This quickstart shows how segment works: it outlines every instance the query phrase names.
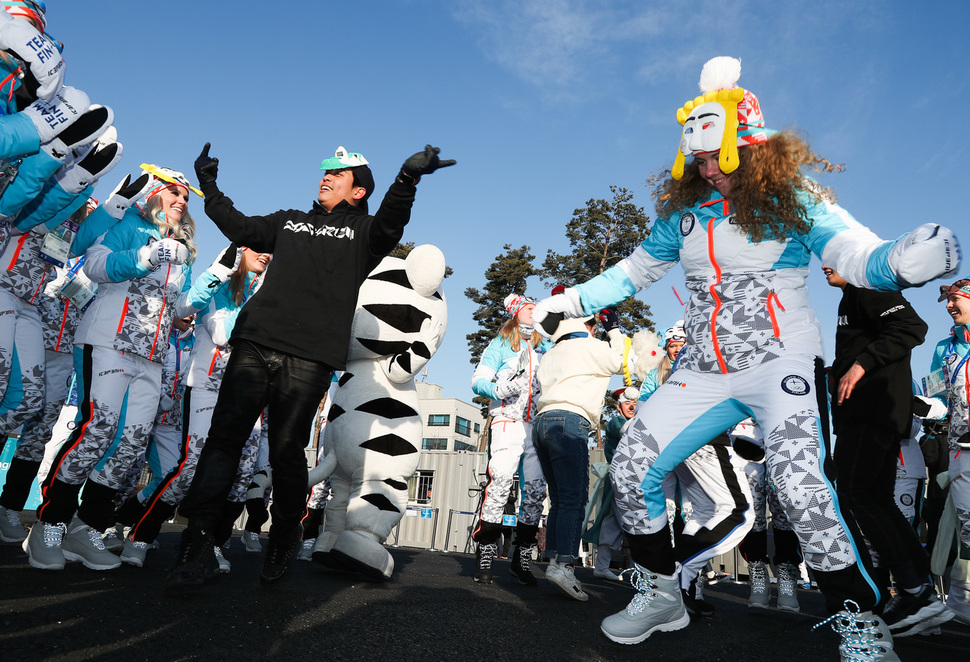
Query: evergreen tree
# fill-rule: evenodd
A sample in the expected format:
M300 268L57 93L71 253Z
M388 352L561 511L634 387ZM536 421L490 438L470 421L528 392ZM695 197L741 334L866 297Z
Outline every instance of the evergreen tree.
M504 253L497 256L485 273L486 282L483 290L466 288L464 295L479 306L472 317L478 324L478 329L466 336L470 352L470 362L477 365L487 345L497 334L503 323L508 319L504 306L504 298L512 292L525 293L526 279L537 273L533 265L534 256L529 245L513 249L510 243L503 246ZM474 402L488 407L488 399L475 396Z
M629 255L649 234L649 215L631 201L634 195L624 187L612 186L613 200L590 199L584 208L576 209L566 226L566 233L572 252L564 255L549 250L543 263L542 273L544 285L551 288L558 284L569 287L589 280ZM648 305L636 298L631 297L616 306L622 332L629 335L642 328L654 330Z

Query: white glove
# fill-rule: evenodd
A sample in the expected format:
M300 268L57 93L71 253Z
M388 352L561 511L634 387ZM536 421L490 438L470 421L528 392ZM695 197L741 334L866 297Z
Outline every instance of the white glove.
M913 410L914 416L924 420L937 421L945 419L948 412L947 406L937 398L914 395Z
M111 108L96 104L90 106L77 121L70 126L60 130L54 138L42 144L42 149L54 158L63 159L75 149L91 144L106 132L112 125L114 116Z
M34 124L40 138L40 143L46 143L55 138L57 134L78 120L89 109L90 103L87 93L69 86L64 86L49 101L37 100L25 108L22 112L30 118Z
M66 163L55 175L55 179L64 190L73 193L79 193L87 187L95 185L100 178L114 167L122 157L123 151L122 144L116 141L117 134L112 126L101 137L85 155L77 161Z
M233 243L222 250L207 271L219 283L225 283L238 270L243 252Z
M550 337L554 334L559 323L563 318L581 317L585 314L581 302L579 292L574 288L566 288L563 293L544 299L537 304L533 312L534 327L543 336Z
M501 400L505 400L512 396L521 392L521 384L514 374L509 373L507 376L497 379L495 386L495 393L497 398Z
M952 231L941 225L929 223L920 226L897 241L890 251L888 262L891 269L901 283L907 286L918 286L937 278L952 278L959 270L961 258L961 250L958 239Z
M65 63L54 44L40 33L26 20L16 18L2 10L0 17L0 49L8 51L21 60L27 65L39 85L36 93L40 99L49 100L62 88L65 72Z
M138 260L145 268L152 270L163 263L178 265L184 264L188 260L189 253L188 249L184 244L173 238L165 238L138 249Z
M117 185L108 198L102 205L107 213L117 220L121 219L128 208L145 194L150 187L152 182L151 175L144 173L132 183L129 174Z

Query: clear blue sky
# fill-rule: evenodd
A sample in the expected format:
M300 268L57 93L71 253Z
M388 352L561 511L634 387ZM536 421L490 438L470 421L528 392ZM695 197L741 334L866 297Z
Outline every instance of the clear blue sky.
M484 271L506 244L531 246L539 264L548 249L565 252L564 224L590 198L609 198L611 183L628 188L653 217L646 178L673 163L679 134L674 111L695 94L701 65L712 56L732 55L744 61L740 84L758 94L769 128L800 130L821 155L848 166L844 173L824 178L851 214L885 238L894 238L926 221L941 222L963 234L965 252L970 250L970 233L965 208L970 140L962 115L970 106L968 89L970 2L955 1L673 2L666 0L438 0L238 2L72 2L48 0L48 32L65 43L67 81L113 109L126 156L96 189L102 199L123 176L145 161L192 173L192 162L206 141L221 161L219 184L243 212L260 215L282 208L308 208L316 196L320 162L341 145L364 154L373 164L378 202L404 159L430 141L459 164L422 180L405 241L438 244L456 273L444 282L450 315L446 341L429 365L428 381L444 385L445 396L470 400L471 363L465 336L476 328L464 288L484 286ZM927 343L914 353L914 375L925 374L933 344L948 333L949 321L932 285L906 294L930 326ZM686 295L680 267L642 294L660 329L682 315L671 285ZM826 286L817 260L813 263L812 298L825 328L826 360L831 360L839 291ZM200 265L206 267L225 243L194 197L189 206L201 231ZM545 296L537 278L526 294Z

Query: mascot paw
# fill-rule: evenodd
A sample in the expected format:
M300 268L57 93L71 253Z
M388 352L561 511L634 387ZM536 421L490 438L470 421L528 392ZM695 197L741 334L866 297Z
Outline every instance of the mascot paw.
M355 531L345 531L338 536L330 551L331 556L335 557L344 566L353 569L374 580L385 580L390 578L394 569L393 559L381 543L366 535Z

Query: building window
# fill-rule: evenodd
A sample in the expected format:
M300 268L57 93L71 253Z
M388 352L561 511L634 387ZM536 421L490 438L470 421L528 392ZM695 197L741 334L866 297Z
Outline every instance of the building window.
M479 423L475 423L474 426L474 432L477 434L479 434L481 430L481 427Z
M455 432L464 436L471 436L471 421L470 421L459 416L456 416Z
M410 503L419 504L429 504L431 500L434 474L434 470L419 470L409 479L408 490L408 499Z
M424 438L422 442L422 450L447 450L448 442L448 438Z
M456 440L455 445L454 451L475 451L477 446L470 444Z
M446 414L430 414L428 420L428 426L450 426L450 415Z

